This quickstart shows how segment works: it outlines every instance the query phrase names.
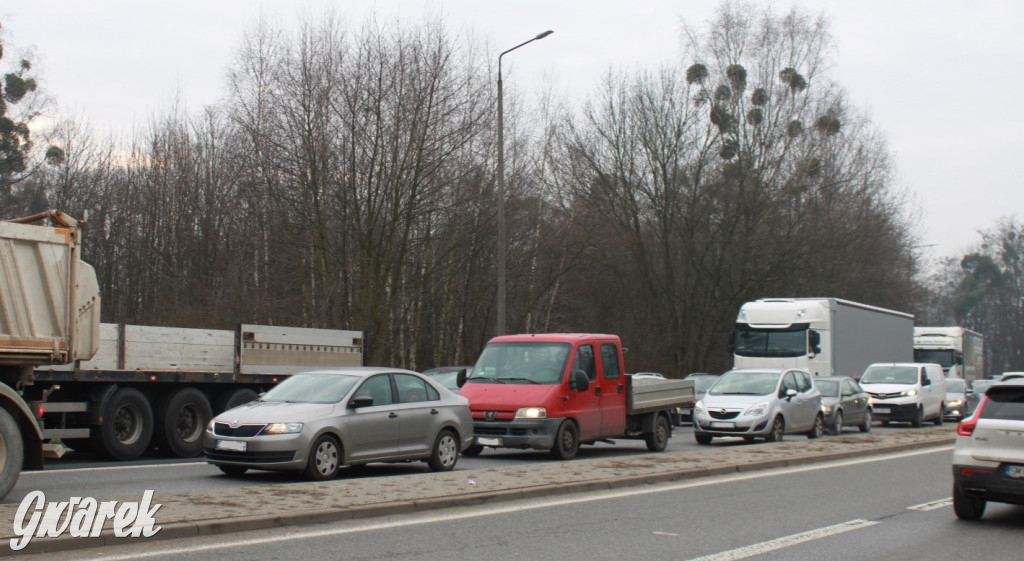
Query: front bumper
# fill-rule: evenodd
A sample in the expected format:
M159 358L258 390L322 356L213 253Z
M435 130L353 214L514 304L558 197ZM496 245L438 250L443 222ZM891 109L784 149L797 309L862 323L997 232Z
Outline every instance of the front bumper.
M480 419L474 419L474 427L473 432L474 444L488 447L545 450L551 450L554 446L556 433L563 420L562 418L549 418L547 419L521 419L488 421Z
M204 454L207 462L212 464L242 466L265 470L300 470L305 468L308 452L309 439L301 433L243 438L216 436L207 431L204 437ZM245 447L244 451L223 448L224 444L237 446L237 443L244 443Z
M953 464L952 471L955 484L962 488L968 494L990 501L1020 505L1024 505L1024 478L1012 478L1008 475L1010 464L1000 463L991 468L982 467L971 465ZM1012 464L1018 466L1021 464Z
M918 402L896 402L885 400L878 400L872 399L871 403L873 419L878 421L887 422L891 421L898 422L911 422L916 418L917 412L920 406Z
M771 432L771 415L766 415L754 417L739 415L730 419L715 419L705 414L695 414L693 418L693 427L695 434L701 434L719 437L737 436L742 437L765 437Z

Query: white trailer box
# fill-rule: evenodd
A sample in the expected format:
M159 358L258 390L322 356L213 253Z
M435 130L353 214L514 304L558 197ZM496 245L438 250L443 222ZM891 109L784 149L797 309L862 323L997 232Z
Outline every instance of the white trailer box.
M735 368L772 367L803 368L816 376L850 376L858 380L868 365L877 362L913 362L913 315L835 298L772 298L745 303L740 309L729 346L733 354Z

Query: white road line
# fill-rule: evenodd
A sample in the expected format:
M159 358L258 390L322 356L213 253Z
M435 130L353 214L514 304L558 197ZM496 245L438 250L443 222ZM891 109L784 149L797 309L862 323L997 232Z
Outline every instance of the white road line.
M934 510L952 505L952 497L938 500L909 507L908 510L927 511Z
M680 534L663 532L656 531L651 532L655 535L659 535L668 536L678 537L679 535Z
M112 466L81 468L56 469L48 470L23 471L19 477L71 473L98 472L105 471L128 470L134 470L167 467L180 467L187 466L191 467L200 466L205 466L214 467L203 461L157 464L118 466Z
M875 525L879 522L858 519L839 524L796 534L732 550L691 559L690 561L731 561L743 559L799 544Z
M590 493L585 496L540 499L492 507L458 507L442 513L428 513L405 515L396 520L382 521L378 520L352 521L342 528L335 527L321 530L291 531L287 528L277 529L278 535L220 541L216 543L162 548L149 551L103 557L91 557L91 561L115 561L140 559L170 555L182 555L238 547L248 547L304 539L313 539L417 525L445 522L569 505L669 491L686 489L731 482L754 480L815 470L836 468L934 453L938 451L952 450L952 446L948 446L844 460L754 472L707 477L680 483L653 485L649 487Z

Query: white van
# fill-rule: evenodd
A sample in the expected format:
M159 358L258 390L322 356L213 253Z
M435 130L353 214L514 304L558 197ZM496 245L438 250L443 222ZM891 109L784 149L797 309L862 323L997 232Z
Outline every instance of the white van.
M875 419L887 425L891 422L908 422L915 427L920 427L923 421L931 420L937 425L942 425L945 409L945 380L941 365L930 363L875 363L868 367L860 379L860 384L871 397L872 412Z

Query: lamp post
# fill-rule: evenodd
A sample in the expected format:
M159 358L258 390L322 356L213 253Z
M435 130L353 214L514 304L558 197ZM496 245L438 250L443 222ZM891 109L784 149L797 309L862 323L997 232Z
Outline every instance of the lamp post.
M498 177L498 290L496 335L502 335L506 333L506 237L505 204L503 129L503 98L501 64L502 57L510 52L534 41L545 38L554 32L551 30L547 30L524 42L501 53L498 60L497 95L497 135L498 151L497 155Z

